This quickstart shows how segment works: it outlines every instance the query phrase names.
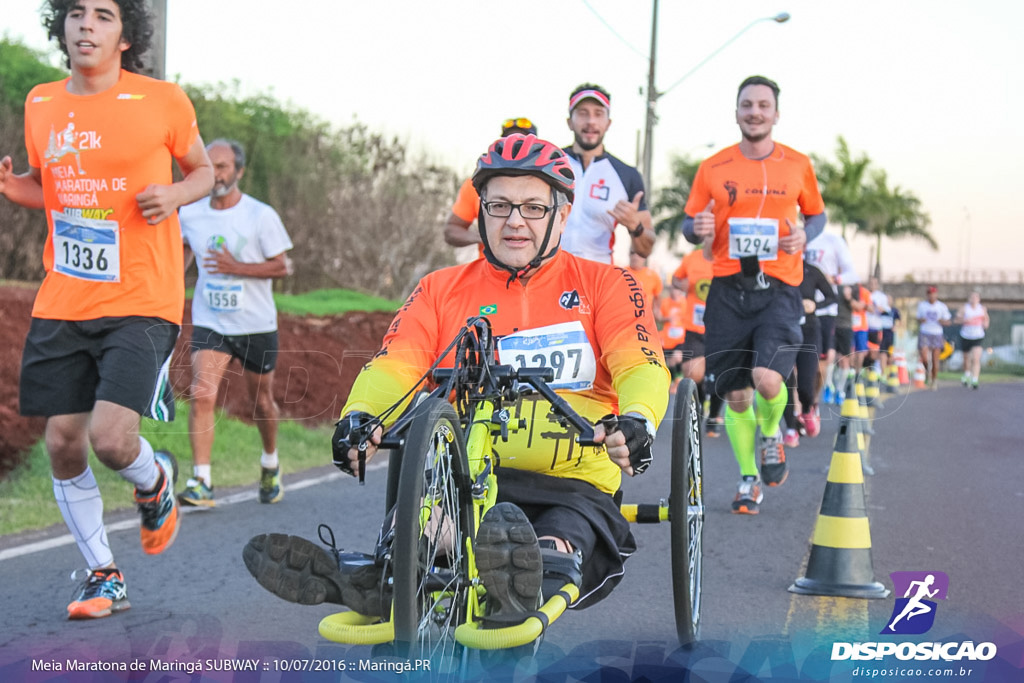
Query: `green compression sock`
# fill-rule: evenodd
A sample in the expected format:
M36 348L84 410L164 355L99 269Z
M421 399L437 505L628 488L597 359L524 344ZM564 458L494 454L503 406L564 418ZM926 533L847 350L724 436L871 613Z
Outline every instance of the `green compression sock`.
M742 413L734 411L728 404L725 410L725 422L726 431L742 476L759 476L754 452L756 429L757 425L753 408L749 408Z
M755 404L755 411L757 415L757 423L761 430L762 435L770 437L776 435L779 429L781 419L788 401L788 389L784 383L778 395L771 399L766 399L759 394L756 395Z

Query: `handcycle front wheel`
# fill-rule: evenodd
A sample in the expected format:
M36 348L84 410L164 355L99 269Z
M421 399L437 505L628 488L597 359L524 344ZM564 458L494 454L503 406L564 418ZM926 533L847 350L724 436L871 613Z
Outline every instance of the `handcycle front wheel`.
M699 402L696 384L691 379L683 378L677 387L672 423L670 493L669 506L673 595L677 633L680 644L687 647L698 639L701 613L702 551L702 533L704 518L702 467L702 438L701 419L702 407Z
M472 504L469 498L469 471L462 430L455 409L444 399L429 399L417 408L418 414L409 427L402 450L395 513L394 543L392 548L393 614L395 641L400 649L409 650L409 655L439 661L456 662L462 649L454 639L455 628L465 621L468 601L466 539L472 535Z

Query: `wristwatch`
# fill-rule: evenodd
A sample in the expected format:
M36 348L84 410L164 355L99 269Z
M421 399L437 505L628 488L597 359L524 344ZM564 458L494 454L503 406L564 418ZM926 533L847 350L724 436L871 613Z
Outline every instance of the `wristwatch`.
M644 226L641 221L636 228L628 230L632 238L638 238L643 234L644 230Z

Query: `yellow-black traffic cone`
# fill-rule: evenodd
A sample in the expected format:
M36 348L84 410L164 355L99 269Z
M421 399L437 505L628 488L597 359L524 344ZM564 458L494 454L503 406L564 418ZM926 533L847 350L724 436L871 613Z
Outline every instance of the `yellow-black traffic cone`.
M887 374L885 390L887 394L895 394L899 393L900 382L899 379L899 368L891 361L887 368Z
M855 439L856 427L849 418L843 417L838 432L819 515L816 523L805 576L796 580L789 588L790 592L806 595L819 595L861 598L885 598L890 591L874 580L871 552L870 532L864 495L864 480Z
M841 406L841 418L847 418L855 424L859 422L860 418L860 409L856 391L854 375L848 375L844 391L845 396ZM856 442L859 452L863 454L865 447L863 430L856 430Z
M869 409L869 416L873 421L875 409L880 409L884 407L879 386L879 373L873 366L869 366L865 371L865 396L867 400L867 405Z

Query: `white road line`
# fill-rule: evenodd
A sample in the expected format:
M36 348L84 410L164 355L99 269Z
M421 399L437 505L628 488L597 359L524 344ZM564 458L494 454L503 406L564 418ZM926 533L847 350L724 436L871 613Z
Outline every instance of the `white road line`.
M27 555L75 543L74 538L69 534L13 547L0 551L0 562ZM335 472L322 476L309 478L289 483L286 491L300 490L308 487L343 478L341 472ZM252 500L258 496L253 489L217 499L217 507L222 507ZM105 525L108 533L136 528L140 525L139 519L134 518ZM367 472L387 468L386 462L372 464L367 467ZM197 512L205 511L198 508L189 508L181 507L182 514L191 514Z

